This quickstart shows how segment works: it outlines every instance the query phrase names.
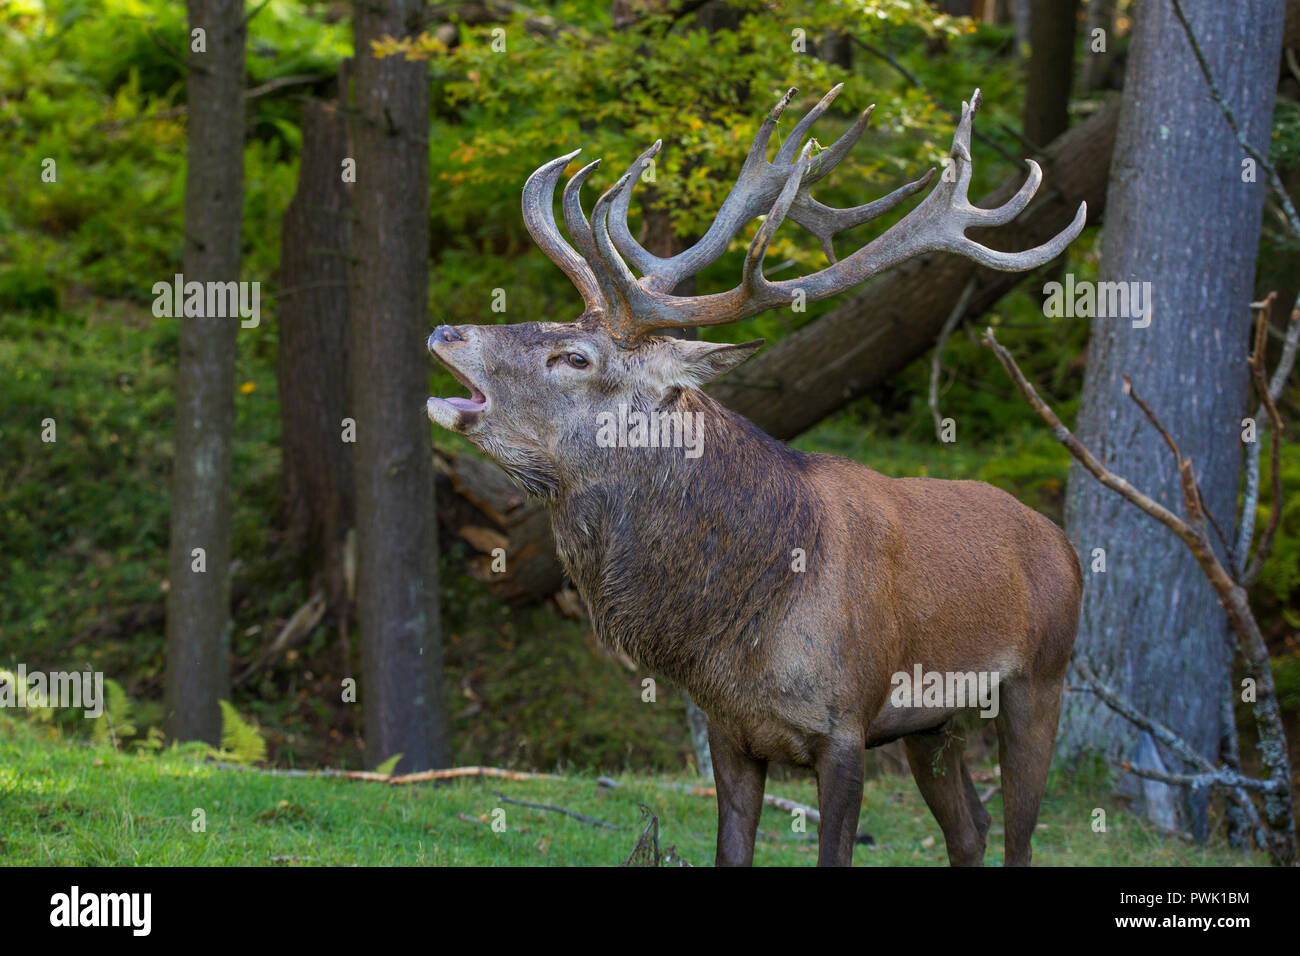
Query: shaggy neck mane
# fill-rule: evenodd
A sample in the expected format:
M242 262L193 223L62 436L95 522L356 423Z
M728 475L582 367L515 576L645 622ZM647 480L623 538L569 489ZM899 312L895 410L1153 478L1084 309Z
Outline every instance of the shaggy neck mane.
M607 448L597 455L598 465L551 501L553 521L559 556L588 606L598 639L643 665L688 685L696 696L722 690L734 676L736 654L752 654L766 623L783 617L805 574L793 571L794 549L815 555L822 528L805 471L807 457L775 440L698 390L683 390L659 411L694 413L705 438L701 456L688 459L683 448Z

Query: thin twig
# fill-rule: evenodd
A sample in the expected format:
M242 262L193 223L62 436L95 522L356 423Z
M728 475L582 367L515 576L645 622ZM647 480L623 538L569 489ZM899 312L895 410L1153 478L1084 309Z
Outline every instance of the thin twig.
M493 791L502 802L528 808L556 812L567 815L588 824L612 830L620 830L624 828L585 815L562 807L513 799L498 791Z
M164 40L151 28L146 27L146 34L169 56L182 68L207 75L211 75L211 70L200 64L191 62Z
M1229 789L1229 797L1245 814L1254 830L1260 849L1267 847L1257 809L1245 791L1262 782L1246 778L1231 768L1219 768L1168 727L1143 713L1099 679L1084 656L1076 651L1073 660L1074 668L1087 683L1087 690L1094 694L1112 710L1169 747L1184 760L1204 771L1199 777L1223 775L1216 783ZM1139 776L1147 775L1129 766L1127 760L1124 767Z
M1247 589L1254 583L1269 555L1283 510L1280 450L1282 441L1283 423L1265 376L1265 348L1269 309L1260 310L1256 348L1249 361L1255 389L1267 413L1270 426L1270 460L1272 504L1269 518L1253 559L1243 573L1240 584ZM1273 299L1270 293L1269 302Z
M1236 564L1239 568L1247 565L1254 531L1259 489L1259 460L1262 444L1256 435L1256 441L1246 444L1245 487L1236 543L1233 556ZM1300 341L1300 297L1298 297L1291 313L1284 339L1283 349L1269 385L1269 393L1275 403L1280 401L1285 384L1294 366ZM1255 309L1270 307L1275 293L1260 302L1250 305ZM1254 421L1258 424L1265 416L1266 410L1261 403L1255 412Z
M1149 404L1138 395L1128 375L1124 373L1123 378L1125 392L1144 414L1148 420L1156 429L1174 456L1176 470L1182 475L1185 461L1175 441L1162 424ZM1228 543L1221 528L1206 504L1198 485L1194 490L1198 517L1202 515L1210 522L1226 552L1228 551ZM1204 534L1203 522L1200 531Z
M942 369L942 357L948 339L955 328L963 318L976 285L976 274L972 273L963 290L956 305L941 329L932 359L929 398L929 405L935 425L936 439L942 442L941 416L939 409L939 381Z
M955 121L959 119L958 114L938 101L923 84L894 58L892 54L881 50L862 40L854 34L848 33L849 39L867 52L881 59L892 67L909 85L923 93L935 106ZM1023 166L1023 161L1009 153L996 142L976 129L972 129L972 135L996 152L1014 166Z
M1284 787L1277 786L1277 782L1272 780L1264 781L1245 777L1240 774L1225 768L1197 774L1175 774L1133 765L1129 760L1123 760L1119 763L1123 770L1138 776L1169 784L1196 788L1208 786L1249 789L1264 793L1285 791ZM1261 848L1267 845L1261 842Z
M301 85L323 81L329 77L319 74L303 74L276 78L245 91L243 95L245 100L255 99L286 87ZM98 131L113 131L135 123L150 121L172 119L187 115L189 110L188 105L181 105L163 110L119 120L101 122L93 128Z

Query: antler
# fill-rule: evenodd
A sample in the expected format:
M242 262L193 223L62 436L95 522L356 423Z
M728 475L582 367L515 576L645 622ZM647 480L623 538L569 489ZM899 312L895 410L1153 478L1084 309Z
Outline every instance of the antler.
M603 324L625 346L658 329L722 324L747 318L802 297L807 302L829 297L919 254L939 250L959 253L995 270L1023 272L1057 258L1082 230L1086 220L1086 203L1082 203L1071 225L1046 243L1018 253L997 252L964 236L966 228L998 226L1013 220L1030 202L1043 178L1039 166L1030 159L1028 179L1014 197L996 209L975 208L967 197L971 174L970 138L973 116L982 101L978 88L963 109L950 152L952 168L914 211L843 260L835 258L833 236L885 213L929 183L935 170L873 202L846 209L827 207L811 197L808 189L838 165L864 131L873 108L868 108L841 138L814 156L811 141L799 148L808 130L837 97L842 85L834 87L794 128L770 163L765 155L778 118L797 90L788 90L760 127L736 182L704 236L690 248L668 259L650 254L630 234L627 219L632 187L661 146L659 140L637 159L619 181L596 201L589 221L581 210L579 191L599 159L574 174L563 193L564 221L579 251L568 245L558 232L550 203L558 177L576 152L557 158L534 173L524 189L524 217L532 237L572 280L586 300L585 320ZM832 265L809 276L774 282L763 276L762 261L777 229L788 215L818 238ZM718 259L743 226L766 210L766 218L749 246L739 286L725 293L687 297L670 295L670 289ZM629 260L643 274L639 280L627 265Z

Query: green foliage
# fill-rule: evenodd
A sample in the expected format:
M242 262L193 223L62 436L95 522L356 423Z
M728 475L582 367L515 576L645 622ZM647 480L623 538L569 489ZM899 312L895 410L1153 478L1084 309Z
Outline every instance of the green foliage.
M57 288L41 273L25 269L12 269L0 274L0 310L25 312L44 315L58 312L60 298Z
M1278 96L1275 101L1275 109L1269 155L1270 163L1281 169L1291 169L1300 164L1300 103L1286 96Z
M374 770L375 773L387 776L391 776L396 766L405 754L399 752L380 763Z
M219 701L222 714L222 731L221 735L222 757L231 762L241 764L265 763L267 755L265 740L254 726L245 721L229 701Z
M495 52L489 27L463 31L461 46L430 61L436 99L432 166L434 231L448 282L462 292L445 306L457 321L490 321L485 307L492 284L471 274L476 260L505 249L515 255L514 300L529 302L529 315L507 314L507 320L576 314L574 293L547 278L554 267L531 247L517 212L520 185L540 162L579 146L584 150L569 171L600 157L604 164L589 178L587 206L654 140L664 139L653 182L639 184L638 195L651 207L671 210L674 230L683 238L701 235L728 192L760 124L784 91L795 85L803 91L781 118L774 140L779 143L825 91L840 82L846 84L835 107L816 126L817 140L827 145L849 126L857 111L875 102L874 127L819 188L819 199L835 205L854 205L899 185L946 154L954 122L949 115L977 84L986 86L986 126L1015 114L1019 97L1005 68L999 81L983 70L991 58L922 0L800 0L781 4L733 3L746 13L736 31L670 30L668 18L648 21L643 30L609 31L606 7L562 3L553 14L573 27L551 38L529 34L524 11L506 27L507 50ZM923 41L943 36L955 47L950 70L927 75L934 102L882 61L863 56L861 68L849 72L792 49L793 30L814 39L845 23L876 47L899 52L907 67L924 70ZM794 225L780 230L769 252L768 263L809 270L827 264L818 244ZM754 226L733 242L731 252L699 277L702 292L734 286ZM718 332L727 338L780 337L790 330L769 316ZM1005 175L1008 168L992 154L979 157L976 189ZM865 240L858 229L840 238L843 249ZM988 96L989 82L1009 90L1005 97ZM822 312L815 306L797 319L801 324ZM633 232L641 210L633 203Z
M1271 658L1271 666L1280 706L1285 710L1300 711L1300 647L1295 647L1290 652Z
M133 737L137 732L136 727L132 720L132 709L130 700L121 685L115 680L105 679L104 683L105 695L103 714L92 722L92 738L96 744L102 745L108 743L118 747L128 738Z
M1280 456L1282 485L1282 513L1279 527L1273 548L1261 571L1256 588L1274 601L1287 624L1293 628L1300 628L1300 448L1284 441ZM1256 547L1277 504L1271 500L1271 450L1266 446L1261 449L1260 473L1261 505L1257 516L1254 542ZM1274 441L1270 431L1267 442Z

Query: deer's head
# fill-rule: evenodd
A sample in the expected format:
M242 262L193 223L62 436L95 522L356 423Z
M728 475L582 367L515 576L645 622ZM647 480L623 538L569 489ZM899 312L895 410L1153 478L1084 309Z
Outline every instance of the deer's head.
M471 392L470 398L429 398L429 418L466 436L534 493L555 494L565 474L596 444L595 415L624 405L645 411L664 407L747 358L763 343L724 345L678 339L656 332L734 322L795 301L816 301L844 291L909 258L932 251L952 251L998 271L1026 271L1058 257L1086 224L1084 203L1069 227L1043 245L1018 253L997 252L964 236L966 228L1004 225L1025 209L1041 182L1041 168L1028 159L1029 177L1016 195L998 209L981 209L969 203L971 124L981 98L978 89L963 110L951 147L951 165L929 195L908 215L841 261L834 253L833 236L889 211L932 181L933 171L873 202L845 209L824 206L808 190L839 163L865 130L872 109L868 108L839 140L815 155L807 132L838 95L838 85L799 121L769 163L766 152L778 119L796 91L790 89L761 125L736 182L708 230L696 244L670 259L652 255L631 234L626 220L633 186L662 144L656 141L596 203L588 219L581 208L580 189L599 159L574 174L563 191L562 210L572 245L559 233L552 205L556 184L577 151L556 158L533 173L523 189L523 216L533 240L567 275L584 298L585 310L574 322L438 327L429 339L429 348ZM787 216L818 237L830 264L819 273L771 282L763 275L763 257L775 233ZM766 215L749 247L738 286L725 293L677 297L670 290L717 260L748 221Z

